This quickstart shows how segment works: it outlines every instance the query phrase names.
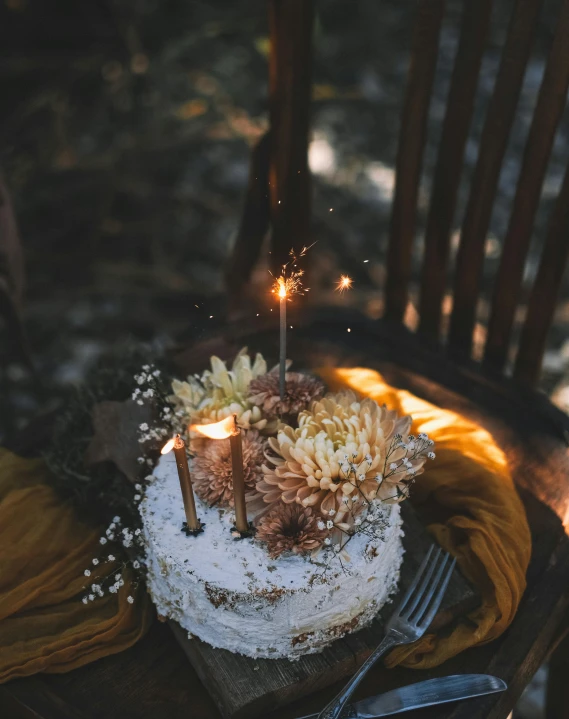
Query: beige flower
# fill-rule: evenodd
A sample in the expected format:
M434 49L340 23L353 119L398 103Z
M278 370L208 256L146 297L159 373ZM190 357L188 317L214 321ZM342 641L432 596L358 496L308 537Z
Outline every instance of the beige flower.
M245 347L237 354L230 371L224 362L214 355L211 359L211 369L204 372L201 376L189 376L186 382L173 381L172 386L174 394L172 399L185 415L185 420L190 424L217 422L231 415L237 415L239 426L244 429L252 428L260 430L266 426L267 420L262 415L260 408L248 401L250 381L268 372L266 363L261 354L257 354L253 365Z
M230 445L229 441L204 439L192 443L192 447L197 447L198 453L192 461L191 474L193 486L197 495L210 506L217 504L221 506L234 507L233 480ZM264 459L265 441L260 438L257 431L242 431L242 438L244 473L246 495L256 495L256 484L262 477L262 471L261 466Z
M389 502L399 501L405 497L407 483L420 473L430 446L427 440L415 443L408 439L411 417L401 417L370 399L358 400L353 392L345 392L314 402L308 411L300 412L297 429L281 424L276 437L268 439L271 452L266 454L267 462L263 467L263 480L256 485L266 504L280 501L313 507L323 514L333 516L335 523L350 522L373 498Z
M249 400L252 404L260 407L265 415L269 417L274 417L286 415L296 415L301 411L307 408L310 403L324 394L325 390L324 384L317 378L306 374L291 372L286 373L285 393L283 399L280 399L278 371L272 371L253 380L249 388Z
M312 552L320 547L326 535L326 531L318 528L319 517L310 509L297 504L286 504L279 502L260 522L257 528L256 538L266 544L269 555L273 558L277 558L284 552L291 552L298 554Z

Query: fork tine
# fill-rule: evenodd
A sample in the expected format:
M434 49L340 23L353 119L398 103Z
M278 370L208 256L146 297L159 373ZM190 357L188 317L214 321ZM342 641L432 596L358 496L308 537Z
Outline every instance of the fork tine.
M419 617L423 616L426 611L431 600L438 586L444 571L449 555L445 552L442 556L442 560L433 579L420 598L420 604L416 610L415 609L413 620L410 619L411 623L415 625L419 623Z
M401 614L405 607L409 599L416 588L427 565L433 552L435 545L432 543L420 566L411 584L396 610L395 610L394 614Z
M427 629L439 608L453 572L456 563L456 559L453 559L448 568L445 575L431 601L430 606L426 605L425 608L425 612L422 617L417 618L417 624L421 626L422 628Z
M441 548L439 547L433 556L426 571L419 587L409 602L409 606L405 607L404 615L408 617L411 615L419 603L423 601L426 590L429 585L431 578L436 567L442 552Z

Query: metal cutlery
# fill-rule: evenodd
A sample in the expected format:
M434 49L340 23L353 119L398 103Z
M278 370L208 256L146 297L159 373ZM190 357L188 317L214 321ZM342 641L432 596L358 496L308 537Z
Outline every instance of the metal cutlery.
M503 691L507 688L506 682L494 676L481 674L463 674L431 679L409 685L350 704L346 705L341 715L343 719L375 719L419 708L486 695ZM315 713L298 719L317 719L319 714Z
M318 719L339 719L353 692L376 661L394 646L411 643L423 636L433 619L440 605L456 562L448 553L443 553L439 547L435 552L432 544L406 594L386 625L384 638L378 646L335 698L317 715Z

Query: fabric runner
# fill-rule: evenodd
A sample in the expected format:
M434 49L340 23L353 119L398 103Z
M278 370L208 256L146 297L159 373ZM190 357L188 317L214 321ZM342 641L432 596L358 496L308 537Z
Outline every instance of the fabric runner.
M0 448L0 636L0 682L41 672L64 672L132 646L147 630L153 615L152 605L142 589L134 589L126 574L124 587L115 595L109 594L83 605L82 599L99 576L91 558L101 556L100 531L79 522L71 505L60 500L47 482L47 470L41 460L26 460ZM366 368L319 370L332 392L346 387L413 418L413 433L426 432L435 442L436 458L413 486L413 502L430 520L428 527L439 543L456 557L463 574L479 588L483 604L455 626L448 635L427 635L414 644L394 649L387 659L388 667L399 664L419 668L433 667L467 648L496 638L511 624L525 587L525 575L531 552L531 540L523 506L517 494L504 455L486 430L466 419L386 384L378 373ZM87 567L93 572L88 579L82 574ZM130 594L136 599L132 605L126 601Z

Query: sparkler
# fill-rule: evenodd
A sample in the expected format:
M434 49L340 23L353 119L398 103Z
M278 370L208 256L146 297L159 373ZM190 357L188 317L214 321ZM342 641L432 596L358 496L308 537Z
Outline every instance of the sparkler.
M272 292L279 298L280 306L280 342L279 365L279 389L281 402L284 398L286 381L286 304L290 296L296 294L303 294L309 289L303 287L302 282L304 271L297 268L297 260L305 255L312 245L309 247L303 247L298 256L292 248L289 253L291 260L282 266L281 274L275 281L273 285Z
M337 280L336 291L342 293L352 288L353 282L352 278L346 275L341 275L338 281Z

